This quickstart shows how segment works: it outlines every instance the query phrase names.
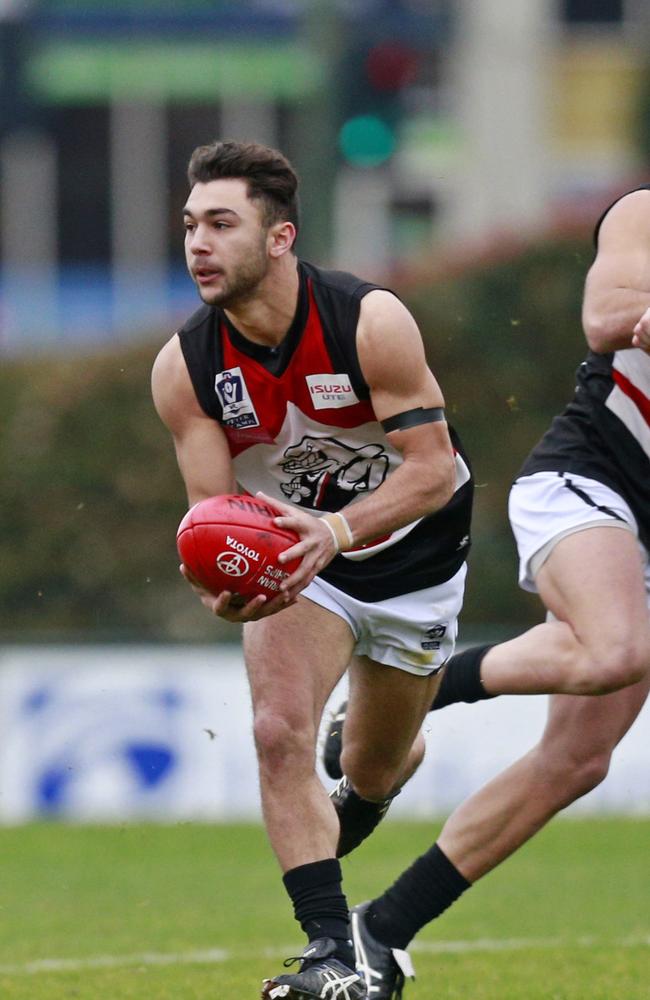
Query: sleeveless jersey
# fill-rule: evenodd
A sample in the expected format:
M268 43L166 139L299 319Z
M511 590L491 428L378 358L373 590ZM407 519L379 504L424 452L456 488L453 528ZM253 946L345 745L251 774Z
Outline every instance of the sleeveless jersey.
M577 371L575 396L563 413L554 419L550 428L528 457L519 473L520 477L540 471L572 472L598 480L616 491L628 502L636 517L641 538L646 547L650 548L650 355L636 347L604 354L590 352ZM607 214L620 197L606 209L596 224L594 238L596 248L601 224ZM650 190L649 184L633 190Z
M345 272L323 270L299 260L299 294L295 317L281 345L273 348L253 343L238 332L219 307L201 306L179 332L181 347L198 402L206 414L220 423L228 442L236 478L242 490L253 495L257 490L318 515L337 511L377 489L402 461L402 455L391 446L373 410L356 351L356 331L362 297L377 287ZM456 433L450 428L456 456L456 492L445 507L363 547L337 555L319 576L361 601L374 602L442 583L453 576L464 562L469 548L473 481Z

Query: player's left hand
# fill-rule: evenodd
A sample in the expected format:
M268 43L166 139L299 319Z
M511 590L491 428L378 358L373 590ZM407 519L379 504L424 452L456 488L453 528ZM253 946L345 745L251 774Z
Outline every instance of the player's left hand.
M274 520L278 527L293 529L300 537L300 541L280 554L277 561L284 563L292 559L301 558L300 566L280 585L281 593L292 600L309 584L316 574L330 562L338 552L332 533L326 524L318 517L259 492L255 495L279 513Z

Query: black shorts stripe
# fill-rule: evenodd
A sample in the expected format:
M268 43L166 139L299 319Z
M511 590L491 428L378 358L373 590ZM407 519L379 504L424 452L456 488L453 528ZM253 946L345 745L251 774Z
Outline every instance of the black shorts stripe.
M563 480L565 486L575 494L589 506L600 511L609 516L614 518L622 523L626 523L624 519L617 513L607 506L597 504L585 491L578 487L567 477L565 473L557 473Z

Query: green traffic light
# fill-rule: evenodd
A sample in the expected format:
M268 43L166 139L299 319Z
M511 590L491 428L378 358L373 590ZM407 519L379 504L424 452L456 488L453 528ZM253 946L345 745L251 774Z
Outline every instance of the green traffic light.
M345 122L339 133L339 148L345 159L354 166L365 167L372 167L380 165L388 160L395 150L396 144L395 133L382 119L374 115L364 115L352 118Z

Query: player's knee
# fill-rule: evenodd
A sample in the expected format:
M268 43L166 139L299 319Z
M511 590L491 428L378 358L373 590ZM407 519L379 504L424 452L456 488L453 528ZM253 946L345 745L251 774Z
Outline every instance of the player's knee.
M611 759L611 752L603 750L596 750L590 754L573 760L569 759L570 767L565 768L559 787L563 790L564 807L592 791L604 780L608 773Z
M646 676L650 666L650 648L646 642L632 636L628 638L606 644L606 648L592 661L590 675L590 693L599 694L613 692L639 682Z
M564 808L579 798L587 794L599 785L608 774L613 748L600 743L596 742L578 749L556 744L549 748L543 744L538 748L538 764L541 779L557 798L556 808Z
M258 760L262 769L279 770L290 766L297 761L310 761L313 754L313 736L299 721L273 709L262 709L256 712L253 725L254 737Z
M608 774L612 754L608 751L599 751L578 762L574 772L574 799L587 794L601 784Z

